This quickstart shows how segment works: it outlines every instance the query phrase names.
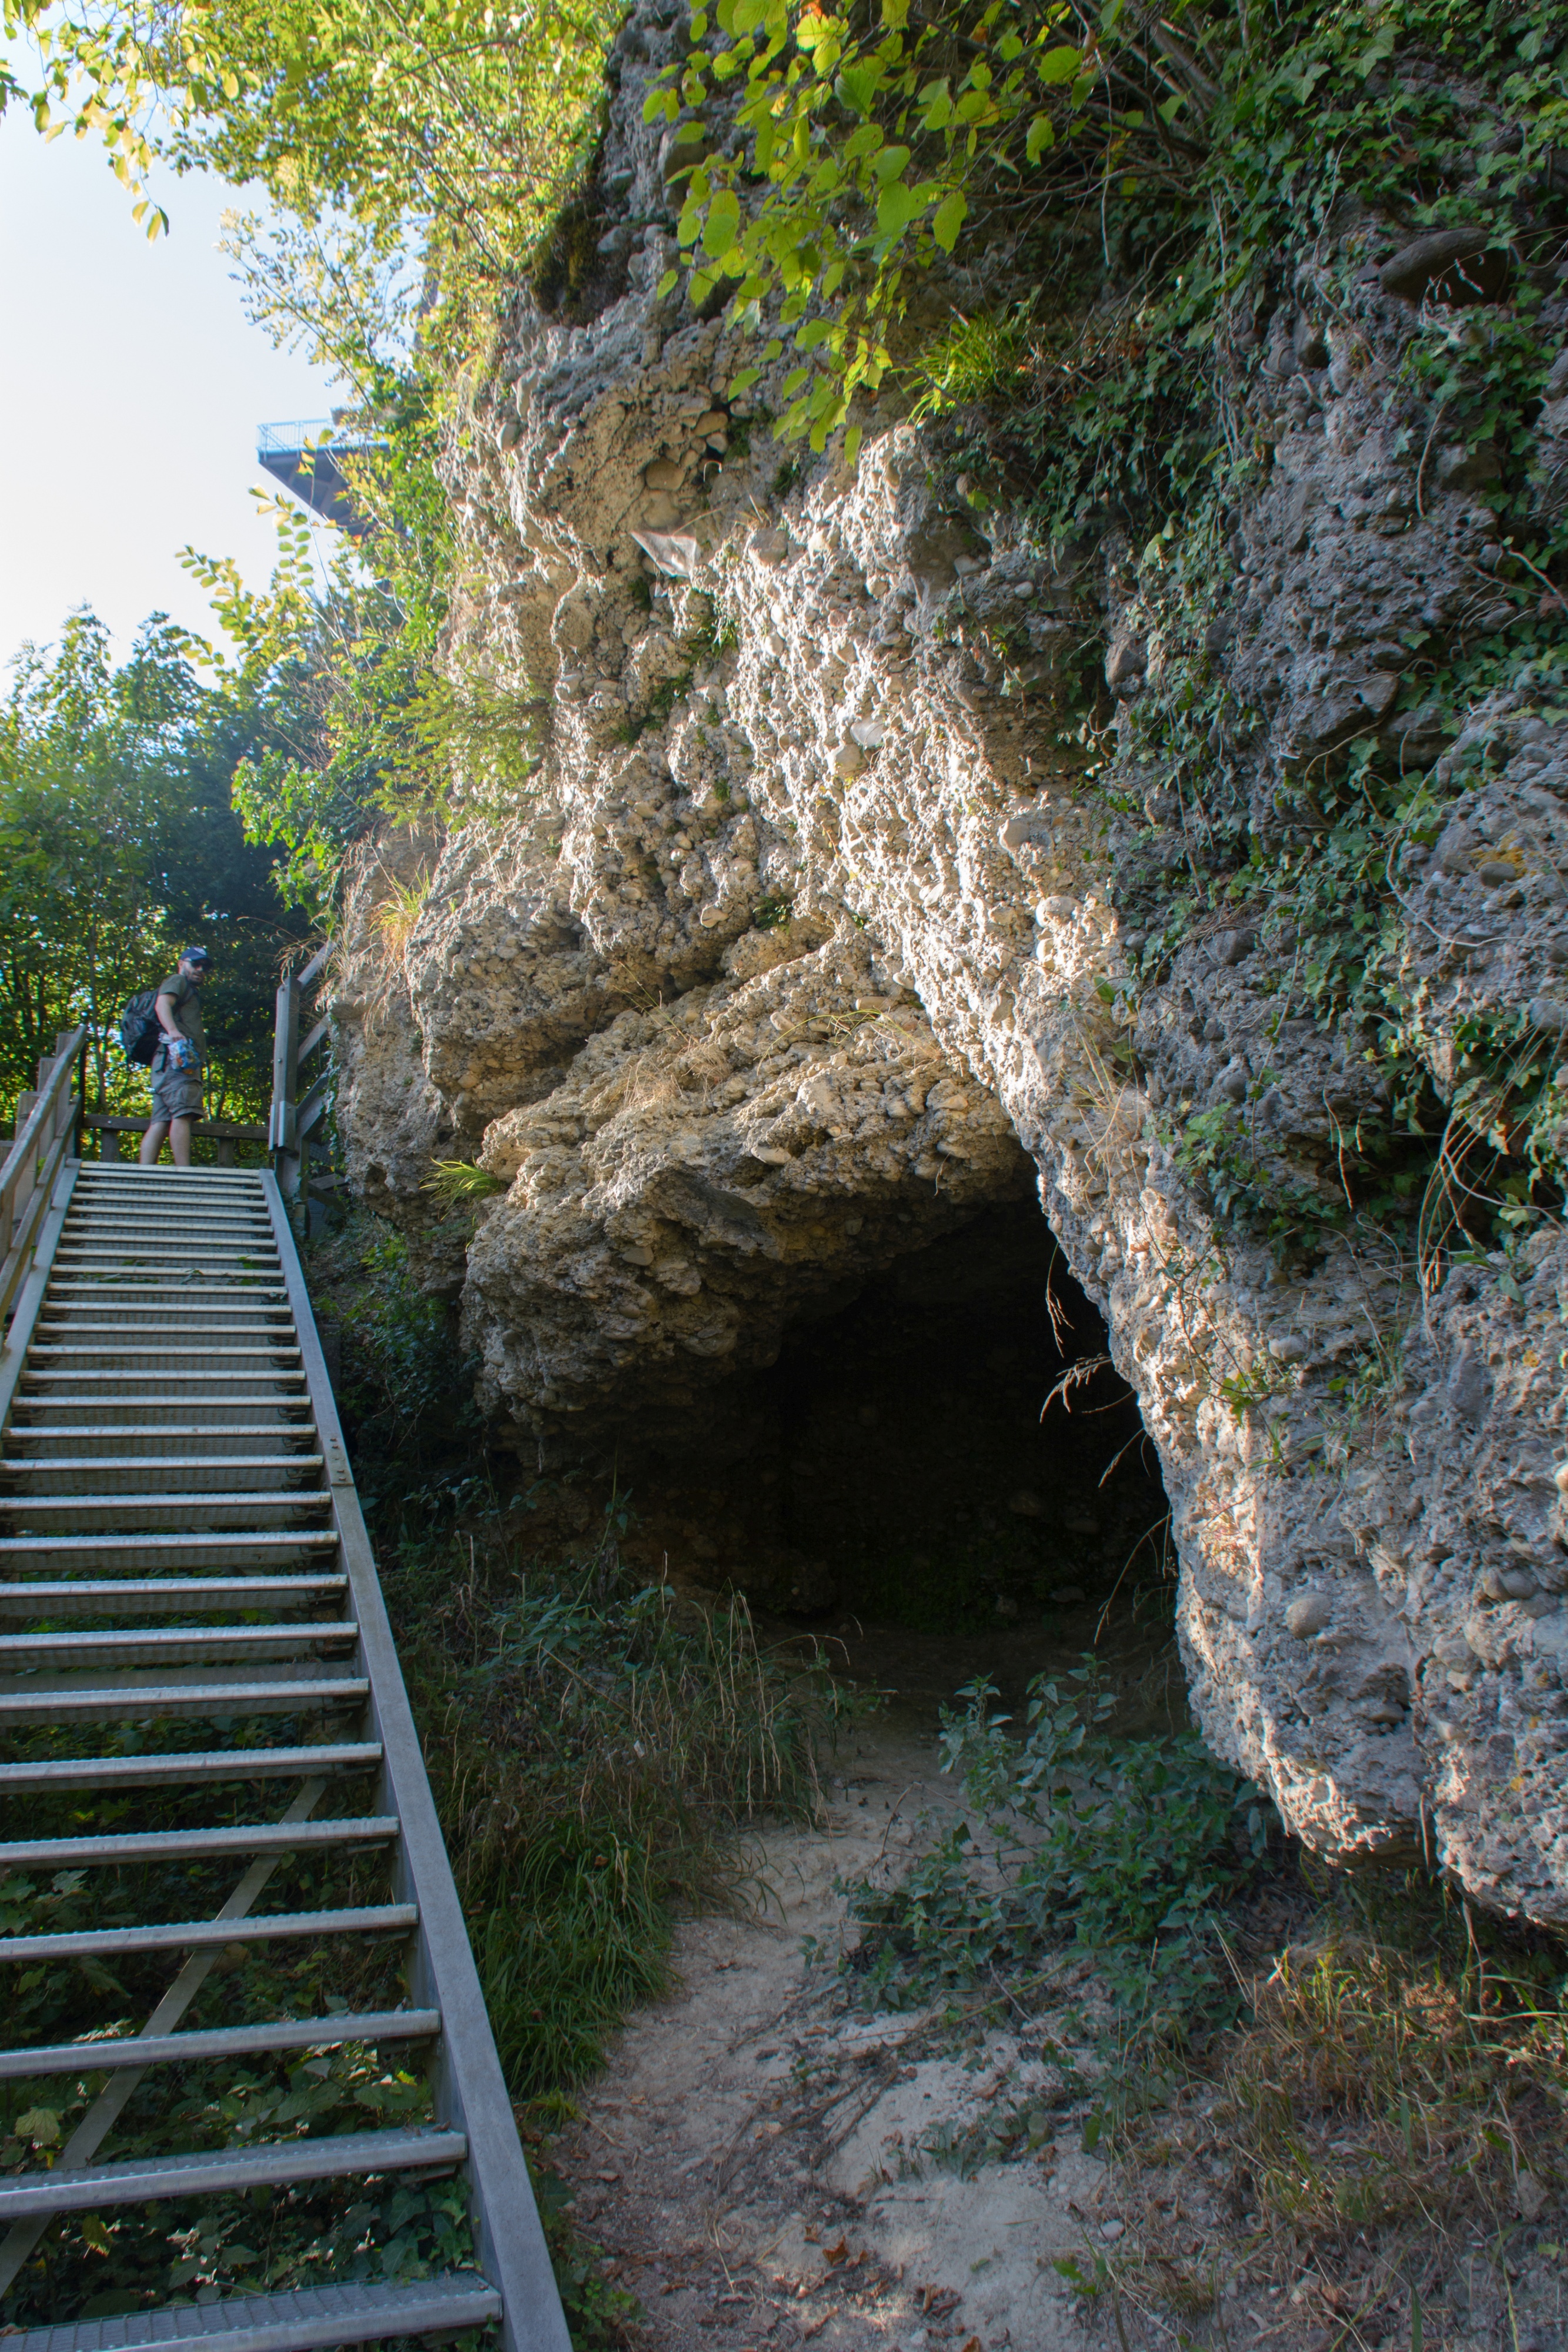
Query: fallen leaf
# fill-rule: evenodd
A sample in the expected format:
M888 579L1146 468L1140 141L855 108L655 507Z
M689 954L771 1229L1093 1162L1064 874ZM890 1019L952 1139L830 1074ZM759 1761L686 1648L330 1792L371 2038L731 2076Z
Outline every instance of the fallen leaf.
M971 2335L965 2342L961 2348L961 2352L982 2352L981 2340L977 2335Z
M837 2266L848 2259L850 2252L846 2237L841 2236L835 2244L823 2248L823 2258L830 2266Z

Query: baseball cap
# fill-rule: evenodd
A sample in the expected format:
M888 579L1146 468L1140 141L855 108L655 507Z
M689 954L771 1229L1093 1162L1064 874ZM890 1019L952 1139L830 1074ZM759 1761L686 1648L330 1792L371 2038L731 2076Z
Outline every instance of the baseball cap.
M179 961L183 962L188 961L210 968L214 965L214 958L208 950L199 946L185 948L181 953Z

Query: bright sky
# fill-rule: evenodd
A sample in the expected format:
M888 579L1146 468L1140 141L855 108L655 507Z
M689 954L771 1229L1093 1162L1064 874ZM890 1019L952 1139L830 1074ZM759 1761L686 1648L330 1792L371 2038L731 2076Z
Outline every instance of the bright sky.
M257 423L325 416L333 400L329 383L300 357L280 352L245 316L227 257L215 249L222 211L237 199L217 181L165 175L153 184L172 223L169 237L149 246L99 145L63 137L46 146L26 114L14 108L0 119L0 287L7 323L0 352L0 677L25 638L50 641L73 606L89 602L111 626L122 654L148 614L160 609L204 635L214 633L205 595L178 564L181 546L235 558L250 585L264 586L274 562L274 529L258 517L251 487L269 484L255 460Z

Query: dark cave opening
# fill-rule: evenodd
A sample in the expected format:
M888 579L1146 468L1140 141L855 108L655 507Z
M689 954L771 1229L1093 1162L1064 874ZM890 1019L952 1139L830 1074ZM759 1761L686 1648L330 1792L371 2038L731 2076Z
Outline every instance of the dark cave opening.
M636 1525L624 1549L637 1564L702 1591L738 1591L768 1615L858 1643L872 1633L949 1639L956 1664L1076 1654L1103 1636L1154 1653L1167 1644L1175 1565L1159 1467L1133 1396L1107 1358L1104 1323L1071 1276L1052 1232L1030 1202L996 1207L932 1246L900 1259L836 1312L795 1326L773 1368L728 1390L721 1415L692 1446L628 1457Z

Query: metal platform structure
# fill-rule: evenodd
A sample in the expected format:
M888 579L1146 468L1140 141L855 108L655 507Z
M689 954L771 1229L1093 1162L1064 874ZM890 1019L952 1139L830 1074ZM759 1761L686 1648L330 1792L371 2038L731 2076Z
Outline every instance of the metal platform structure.
M335 417L263 424L257 427L257 461L272 478L316 513L355 536L362 535L371 526L354 504L353 492L338 462L338 455L378 447L373 438L339 424Z
M0 1875L79 1874L81 1919L68 1929L0 1936L1 1991L41 1969L165 1970L164 1990L132 2033L118 1988L86 2037L0 2048L0 2076L46 2095L64 2076L90 2083L91 2103L53 2162L0 2177L0 2312L44 2233L65 2216L90 2214L166 2234L199 2199L257 2189L353 2201L371 2184L462 2176L471 2227L472 2265L413 2283L324 2278L293 2292L234 2295L8 2332L5 2352L97 2352L209 2345L233 2352L311 2352L474 2330L506 2352L570 2352L567 2331L446 1854L289 1222L288 1205L272 1170L142 1168L77 1157L78 1033L59 1039L0 1176ZM430 2095L417 2121L260 2138L179 2126L181 2114L212 2116L227 2073L352 2047L424 2080ZM315 1982L373 1977L371 1955L402 1957L402 1982L371 2007L303 2005L235 2020L217 1996L254 1953L319 1953ZM206 2103L152 2108L128 2154L120 2116L162 2069L196 2069ZM232 1885L197 1917L179 1909L191 1865Z

